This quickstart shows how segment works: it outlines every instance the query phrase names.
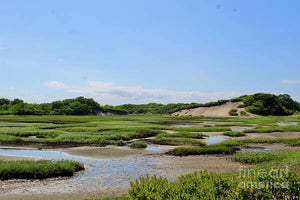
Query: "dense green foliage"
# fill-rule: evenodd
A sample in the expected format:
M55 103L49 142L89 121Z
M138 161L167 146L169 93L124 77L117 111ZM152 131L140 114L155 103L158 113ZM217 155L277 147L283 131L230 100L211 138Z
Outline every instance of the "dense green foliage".
M215 200L219 199L228 200L234 199L235 200L242 199L246 200L263 199L289 199L300 196L300 192L299 188L300 184L298 181L300 179L300 175L295 170L283 171L282 176L273 176L268 168L264 168L265 174L261 174L257 173L252 175L238 177L227 174L220 174L211 172L203 171L196 173L184 175L178 178L178 182L170 182L166 179L155 177L157 176L148 177L150 176L141 177L134 182L131 182L131 187L128 192L130 200L149 200L153 199L158 200L192 200L201 199L205 200L208 199ZM285 185L281 185L275 188L272 184L275 183L285 183Z
M0 161L0 180L17 179L42 179L63 176L72 176L76 172L84 169L83 164L75 161L64 160L60 161L47 161L43 160L37 161Z
M78 97L74 99L68 99L61 101L55 101L51 103L34 104L24 103L24 101L19 99L15 99L11 101L5 98L0 99L0 114L5 114L5 115L9 114L22 115L95 115L102 111L102 113L111 112L117 114L127 114L127 112L123 110L119 109L109 108L104 107L99 104L92 99L82 97Z
M236 109L232 109L229 111L229 115L232 116L238 116L238 110Z
M247 113L244 111L240 111L240 116L247 116Z
M273 94L270 94L258 93L256 94L239 97L245 104L245 110L252 113L260 115L289 115L295 113L295 112L300 110L300 105L297 101L292 100L290 96L286 94L279 95L277 96Z

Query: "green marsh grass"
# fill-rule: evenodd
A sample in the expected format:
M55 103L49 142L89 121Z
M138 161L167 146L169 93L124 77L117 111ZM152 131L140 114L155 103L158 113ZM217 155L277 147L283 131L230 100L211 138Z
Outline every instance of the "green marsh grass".
M233 137L238 137L245 136L245 133L244 132L236 131L229 131L224 133L223 134L223 135Z
M266 138L264 139L243 139L227 140L220 143L219 144L219 145L232 146L240 146L249 143L265 143L269 144L280 143L287 144L293 146L299 146L300 144L300 138L294 139L275 138Z
M133 148L138 149L142 149L147 147L147 143L143 141L136 141L132 143L131 142L130 147Z
M39 161L0 161L0 180L17 179L43 179L64 176L71 177L76 171L84 170L84 166L80 163L75 161L66 160L58 161L48 161L43 160Z
M208 146L198 147L179 147L174 149L167 152L167 154L171 155L180 156L196 155L211 154L229 154L233 152L233 150L229 147L222 145L206 145Z
M203 146L207 145L206 144L206 143L200 140L195 139L191 138L177 137L160 137L159 140L163 141L172 142L186 144L193 144Z
M279 154L275 152L246 152L244 153L238 153L233 155L232 158L233 161L237 161L242 163L245 164L255 164L272 161L277 160L281 160L283 157Z
M187 142L198 143L198 141L193 139L200 139L199 132L228 132L232 130L228 126L234 126L238 123L229 124L233 122L241 122L237 125L250 126L257 124L270 126L268 127L259 127L256 129L244 130L243 133L252 132L296 131L300 131L300 126L278 127L277 124L278 120L289 122L299 122L300 119L289 117L266 117L244 118L230 118L194 117L174 117L158 115L129 115L127 116L0 116L0 142L7 143L38 143L58 145L67 143L79 145L82 144L93 144L102 146L110 144L121 145L126 141L136 138L143 138L156 136L158 135L165 140L180 140L184 143ZM227 123L213 127L179 127L169 126L166 124L183 123L200 123L204 121L210 121L223 122ZM173 135L159 135L165 130L173 130L182 133L176 133ZM177 139L179 138L189 138L187 139ZM296 146L299 142L294 142ZM289 141L290 145L293 142Z
M173 133L171 134L167 133L163 133L156 136L156 138L161 139L159 138L166 137L172 137L187 138L199 139L203 139L203 138L208 136L206 135L201 133L189 132L179 132L177 133Z

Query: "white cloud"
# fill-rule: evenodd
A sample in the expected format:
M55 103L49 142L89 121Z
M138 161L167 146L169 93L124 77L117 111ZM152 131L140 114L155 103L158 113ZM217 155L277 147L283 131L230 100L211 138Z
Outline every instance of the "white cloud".
M69 87L65 84L61 82L57 81L52 81L50 82L46 82L43 84L49 87L66 88L67 88Z
M287 84L300 84L300 80L283 80L282 83Z
M134 103L132 104L143 103L148 103L152 102L163 103L176 103L181 102L185 103L194 102L206 102L218 100L231 98L239 96L241 94L234 92L223 92L203 93L196 91L175 91L163 89L154 89L144 88L140 86L132 87L127 87L115 85L114 83L110 83L97 81L89 81L88 86L84 87L70 87L67 92L71 93L85 96L87 95L92 97L100 103L116 105L117 104Z

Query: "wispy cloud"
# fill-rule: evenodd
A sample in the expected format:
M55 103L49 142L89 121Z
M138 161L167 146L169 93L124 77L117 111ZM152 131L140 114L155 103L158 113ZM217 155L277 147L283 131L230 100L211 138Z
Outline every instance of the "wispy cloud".
M67 88L69 87L65 84L61 82L57 81L49 81L51 82L46 82L43 84L49 87L66 88Z
M283 80L282 83L285 84L300 84L300 80Z
M154 102L163 103L194 102L204 102L213 101L221 99L226 99L238 96L241 94L234 92L220 92L204 93L197 91L177 91L162 89L153 89L145 88L140 86L132 87L119 86L113 83L110 83L98 81L89 81L87 87L70 87L67 91L70 93L87 96L86 95L93 97L101 103L105 102L109 104L139 103L145 103Z

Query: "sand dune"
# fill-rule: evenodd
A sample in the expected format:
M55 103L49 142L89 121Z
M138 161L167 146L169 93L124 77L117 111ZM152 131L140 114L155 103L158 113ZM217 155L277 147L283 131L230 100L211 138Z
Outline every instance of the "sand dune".
M190 109L186 109L178 111L173 113L172 116L195 116L214 117L226 117L230 116L228 112L232 109L237 109L239 114L241 112L239 111L244 111L244 108L236 108L240 105L244 103L241 101L239 102L228 102L224 104L219 106L203 107L194 108ZM254 115L250 113L247 113L248 115L253 117Z

